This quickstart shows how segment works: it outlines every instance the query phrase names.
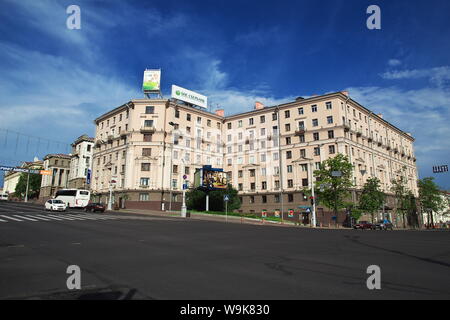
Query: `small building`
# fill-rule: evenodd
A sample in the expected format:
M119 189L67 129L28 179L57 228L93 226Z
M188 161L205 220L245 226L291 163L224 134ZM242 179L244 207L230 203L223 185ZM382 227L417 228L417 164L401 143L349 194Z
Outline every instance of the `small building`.
M48 199L54 197L57 191L60 189L68 188L68 183L69 179L70 169L71 156L66 154L49 154L44 157L44 165L43 163L44 170L52 171L52 175L45 175L42 177L40 193L39 199L44 202Z
M71 155L68 188L79 189L89 189L90 187L87 181L88 173L92 166L92 160L94 143L94 139L86 135L81 135L83 136L78 137L72 145L72 151Z
M14 193L19 180L22 173L21 172L17 172L7 171L5 174L4 178L3 191L13 196ZM20 168L29 169L42 170L43 168L43 161L38 159L36 156L33 161L25 162L23 162L20 166Z

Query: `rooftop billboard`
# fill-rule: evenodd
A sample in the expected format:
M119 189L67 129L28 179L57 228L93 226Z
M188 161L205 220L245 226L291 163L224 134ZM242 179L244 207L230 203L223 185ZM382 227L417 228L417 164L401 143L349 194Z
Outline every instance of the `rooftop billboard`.
M171 97L177 99L203 108L207 108L207 97L198 93L183 88L175 85L172 85L172 90Z
M160 91L160 90L161 69L151 70L148 69L144 71L143 84L143 91L146 92L155 92Z

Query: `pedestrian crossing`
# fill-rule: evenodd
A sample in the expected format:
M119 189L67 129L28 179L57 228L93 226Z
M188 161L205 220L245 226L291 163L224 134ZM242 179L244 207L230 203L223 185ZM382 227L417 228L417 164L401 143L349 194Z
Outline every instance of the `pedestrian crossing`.
M52 222L75 221L82 221L109 220L130 219L134 218L139 219L139 217L123 216L106 215L96 214L91 214L88 213L84 214L62 214L58 215L54 214L14 214L8 215L4 214L0 214L0 223L17 222Z

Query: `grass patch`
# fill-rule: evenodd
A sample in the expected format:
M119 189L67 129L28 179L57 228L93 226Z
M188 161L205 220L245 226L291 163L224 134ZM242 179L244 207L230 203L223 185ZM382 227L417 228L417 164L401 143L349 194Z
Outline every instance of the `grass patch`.
M273 217L269 217L263 218L254 214L228 212L228 216L234 216L246 218L251 218L260 220L264 219L265 220L272 221L281 222L281 218ZM197 214L195 213L201 214L220 215L225 216L226 214L225 212L213 211L190 211L191 214Z

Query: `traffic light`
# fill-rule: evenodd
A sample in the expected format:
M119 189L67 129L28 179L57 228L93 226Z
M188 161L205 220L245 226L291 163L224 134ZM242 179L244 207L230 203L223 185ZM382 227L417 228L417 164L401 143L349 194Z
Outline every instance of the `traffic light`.
M304 201L307 201L307 197L306 194L303 194L303 197Z
M311 204L312 205L314 205L314 197L311 196L310 198Z

